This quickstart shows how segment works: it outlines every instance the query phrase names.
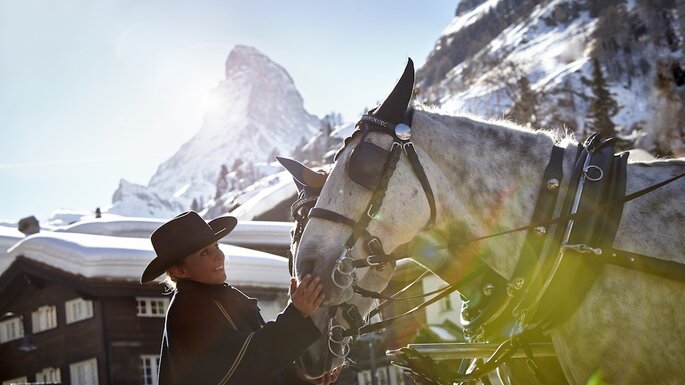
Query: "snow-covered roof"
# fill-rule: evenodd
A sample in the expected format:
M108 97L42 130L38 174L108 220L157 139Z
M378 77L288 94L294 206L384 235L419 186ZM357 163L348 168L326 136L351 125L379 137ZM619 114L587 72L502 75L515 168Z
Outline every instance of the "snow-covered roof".
M288 172L284 171L272 176L276 181L271 185L261 189L252 197L240 205L237 209L233 210L230 214L236 217L240 220L250 220L270 210L277 205L282 202L297 194L297 190L291 176ZM288 237L288 243L291 241Z
M642 149L632 149L630 150L629 151L629 162L647 162L656 160L656 158L652 155L646 151Z
M56 232L77 233L118 237L144 238L149 239L151 233L167 220L161 219L124 217L89 219L55 229ZM240 220L234 230L220 242L244 246L255 245L269 245L287 247L291 244L289 232L293 225L289 222L259 221L248 221Z
M112 216L108 217L87 219L65 226L55 228L55 232L64 232L121 237L148 238L155 229L166 221L162 219Z
M428 325L429 330L433 333L440 339L446 342L451 341L459 341L460 339L459 337L454 335L451 331L442 326L436 325Z
M16 257L20 256L46 264L69 273L90 278L100 278L116 280L138 281L145 267L156 256L148 239L119 237L61 232L42 232L22 239L8 250L9 263L0 272L1 274ZM226 256L226 268L229 283L236 285L287 288L289 284L289 276L286 259L278 256L245 248L223 244L219 245Z
M0 272L4 271L14 259L9 257L8 250L10 248L24 237L24 234L17 230L16 227L11 227L0 225Z

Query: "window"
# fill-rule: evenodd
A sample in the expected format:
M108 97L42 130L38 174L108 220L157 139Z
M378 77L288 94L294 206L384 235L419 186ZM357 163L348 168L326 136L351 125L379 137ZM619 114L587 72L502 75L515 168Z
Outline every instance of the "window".
M57 325L56 310L56 306L42 306L32 313L32 327L33 333L36 333L55 328Z
M137 300L137 305L138 311L137 315L140 317L164 317L166 313L166 310L169 304L169 298L160 298L138 297Z
M71 385L97 385L98 381L97 360L94 358L87 360L78 362L70 365L70 369Z
M78 298L65 302L66 323L69 324L79 321L94 317L93 316L93 303L89 300L85 300L81 298Z
M440 311L444 312L453 310L452 302L451 300L451 296L447 295L443 300L439 301L440 305Z
M37 373L36 374L36 382L43 383L61 383L61 374L59 368L48 367Z
M24 384L28 382L28 379L25 375L24 377L20 377L8 380L3 381L2 384L3 385L22 384Z
M22 317L16 317L0 322L0 343L4 343L10 341L22 338L24 335L24 330L23 326Z
M142 355L141 358L142 380L142 385L158 385L158 371L160 360L159 355Z

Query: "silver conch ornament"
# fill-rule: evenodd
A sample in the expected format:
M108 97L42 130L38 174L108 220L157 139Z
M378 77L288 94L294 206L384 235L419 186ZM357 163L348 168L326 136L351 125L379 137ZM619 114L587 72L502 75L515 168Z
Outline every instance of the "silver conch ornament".
M411 137L411 128L407 125L403 123L402 123L395 125L395 134L398 139L403 140L409 140Z

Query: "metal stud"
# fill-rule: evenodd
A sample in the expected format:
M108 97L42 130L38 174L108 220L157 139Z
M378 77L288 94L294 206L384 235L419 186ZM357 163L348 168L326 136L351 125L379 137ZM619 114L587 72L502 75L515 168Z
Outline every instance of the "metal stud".
M493 293L494 289L494 285L490 283L487 283L483 288L483 293L485 296L489 296Z
M533 229L535 235L540 238L545 236L547 232L547 231L546 227L542 226L538 226Z
M547 187L548 191L552 191L553 192L558 190L560 186L560 184L559 180L555 178L550 178L547 183Z
M517 293L519 291L523 288L525 281L524 279L519 277L514 279L510 282L507 285L507 294L508 296L513 298Z
M403 140L409 140L411 137L411 128L407 125L403 123L402 123L395 125L395 134L398 139Z

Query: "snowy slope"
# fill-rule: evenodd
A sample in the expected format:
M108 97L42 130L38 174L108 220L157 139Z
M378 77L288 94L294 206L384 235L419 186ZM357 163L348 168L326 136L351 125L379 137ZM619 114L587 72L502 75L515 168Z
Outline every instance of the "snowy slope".
M663 4L643 1L611 2L595 2L579 0L472 0L461 2L452 21L438 38L434 49L417 75L420 103L439 107L447 113L467 112L490 118L505 118L520 94L515 82L525 75L538 99L536 119L542 128L574 131L581 140L588 132L588 114L592 93L592 58L598 58L620 111L612 119L616 126L616 135L627 139L635 146L657 154L685 156L685 87L683 83L685 60L682 49L684 36L680 35L675 9L664 8Z

